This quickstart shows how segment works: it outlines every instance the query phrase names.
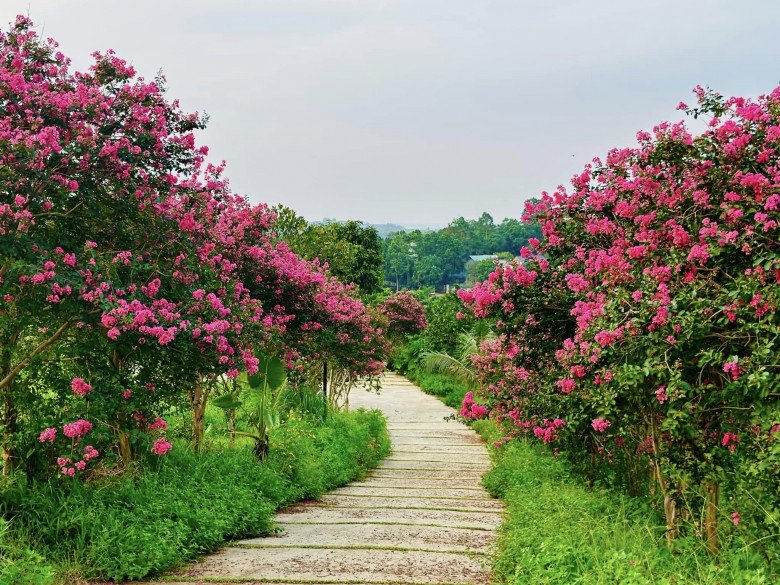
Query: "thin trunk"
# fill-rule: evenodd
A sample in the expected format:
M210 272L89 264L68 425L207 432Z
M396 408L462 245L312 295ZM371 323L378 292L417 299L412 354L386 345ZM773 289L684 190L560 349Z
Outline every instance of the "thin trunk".
M228 430L230 434L230 445L231 447L235 446L236 418L236 411L237 410L233 409L227 412L227 424Z
M678 519L677 502L664 476L660 463L657 424L654 417L652 422L653 468L653 472L656 484L660 489L663 496L663 505L666 524L666 536L667 542L670 546L677 536L678 528Z
M132 463L133 457L133 450L129 438L129 433L120 428L117 432L117 439L120 459L124 467L127 468Z
M6 388L20 372L30 364L35 357L44 351L58 340L70 326L73 319L69 318L48 338L42 342L29 354L13 367L10 367L2 372L2 379L0 379L0 389Z
M204 380L203 376L198 376L193 390L192 401L193 430L192 439L192 447L195 452L199 452L201 448L204 431L205 412L208 398L208 389L204 385Z
M116 418L116 425L117 443L119 452L119 456L124 468L128 468L132 463L134 455L132 445L130 442L130 433L127 429L128 421L123 415ZM119 351L115 349L111 356L111 362L116 371L116 376L119 381L122 377L123 359Z
M718 526L719 483L712 481L705 484L706 495L705 506L704 533L707 548L712 555L716 555L719 551Z
M0 424L3 430L0 440L0 448L2 452L2 476L9 477L14 467L14 440L17 429L18 415L15 405L13 394L13 377L10 377L9 383L0 389L2 393L2 402L0 406L2 417ZM20 334L20 330L13 331L4 344L0 356L0 376L4 379L8 378L12 369L12 352Z
M2 440L2 475L7 478L11 473L15 466L15 458L14 441L17 430L18 414L9 392L6 395L2 409L2 425L3 429Z

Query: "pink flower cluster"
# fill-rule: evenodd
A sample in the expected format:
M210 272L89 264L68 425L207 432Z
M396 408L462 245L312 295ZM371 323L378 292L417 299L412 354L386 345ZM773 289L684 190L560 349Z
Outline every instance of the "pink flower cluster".
M84 436L87 433L93 429L93 424L83 419L80 419L70 423L63 425L63 434L67 437L73 439L77 439Z
M473 392L469 390L464 397L460 413L464 418L474 420L484 418L487 413L487 408L484 406L475 402Z
M71 382L71 388L73 393L78 396L83 397L87 395L92 389L92 386L87 383L81 378L73 378Z
M160 437L154 441L151 450L152 453L159 456L162 456L166 454L173 448L171 443L166 440L165 437Z
M405 335L417 333L425 329L427 325L424 306L408 291L399 291L392 294L378 305L378 309L387 319L389 323L388 330L392 333L400 335Z

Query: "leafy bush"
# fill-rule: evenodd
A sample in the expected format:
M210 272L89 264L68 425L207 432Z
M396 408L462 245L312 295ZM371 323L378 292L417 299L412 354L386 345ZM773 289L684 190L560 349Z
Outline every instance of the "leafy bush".
M153 469L84 483L52 480L16 484L3 493L2 514L14 518L16 533L47 561L64 566L72 563L86 578L142 578L214 549L228 539L270 532L275 509L302 499L317 498L327 490L357 478L389 452L389 441L383 417L377 411L361 411L333 414L319 427L307 419L294 418L272 431L270 454L266 462L258 462L248 445L244 448L214 448L196 455L181 444ZM35 558L31 553L12 564L16 571Z

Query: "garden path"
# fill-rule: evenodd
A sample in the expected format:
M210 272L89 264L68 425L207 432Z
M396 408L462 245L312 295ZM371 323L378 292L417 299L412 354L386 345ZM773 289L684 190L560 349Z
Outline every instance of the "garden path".
M354 390L350 396L351 408L378 408L386 414L394 452L364 479L327 493L319 502L304 503L279 511L275 520L282 530L278 535L237 541L196 563L165 584L210 583L339 585L376 584L478 584L490 582L488 552L502 513L502 502L491 498L480 484L480 476L490 467L487 451L475 432L451 417L455 412L402 377L391 373L384 375L381 394Z

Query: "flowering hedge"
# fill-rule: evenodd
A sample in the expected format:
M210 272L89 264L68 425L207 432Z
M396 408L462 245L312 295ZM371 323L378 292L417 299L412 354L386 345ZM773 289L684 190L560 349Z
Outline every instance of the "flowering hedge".
M387 320L389 334L393 336L403 336L418 333L424 330L427 326L425 307L410 291L403 290L392 293L384 300L378 304L379 311Z
M527 206L527 217L541 222L545 239L522 250L521 260L500 269L460 297L478 316L495 319L500 337L485 344L474 360L482 380L481 398L494 416L515 434L529 434L582 461L611 463L614 481L626 481L630 490L661 493L670 539L690 520L714 552L718 546L717 518L724 515L735 527L749 518L751 526L770 537L778 516L777 475L780 470L780 378L777 371L778 307L780 292L780 87L756 100L728 98L696 88L697 106L679 108L706 122L706 131L693 136L684 123L661 123L650 133L640 131L636 147L611 150L605 160L596 159L572 180L572 190L562 188ZM729 503L718 495L725 488Z
M221 166L206 163L207 147L196 144L193 132L204 127L202 116L181 112L177 102L166 100L162 77L147 82L112 52L94 54L94 63L87 72L74 72L54 41L39 40L27 18L19 17L9 31L0 34L0 362L0 387L3 469L6 474L23 459L28 470L52 466L64 475L75 475L113 451L125 462L142 450L161 457L172 447L165 437L167 423L158 417L173 407L194 404L202 379L257 371L257 351L276 353L293 369L308 360L329 357L361 375L374 375L382 369L385 347L380 324L350 288L327 276L319 265L301 260L273 236L274 214L264 205L253 206L230 190Z

